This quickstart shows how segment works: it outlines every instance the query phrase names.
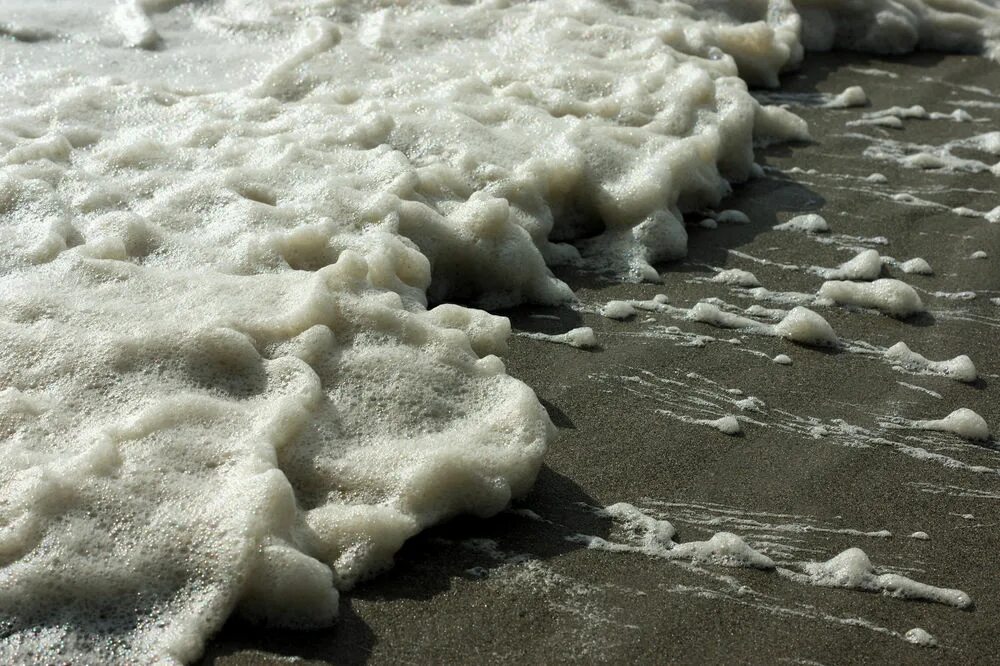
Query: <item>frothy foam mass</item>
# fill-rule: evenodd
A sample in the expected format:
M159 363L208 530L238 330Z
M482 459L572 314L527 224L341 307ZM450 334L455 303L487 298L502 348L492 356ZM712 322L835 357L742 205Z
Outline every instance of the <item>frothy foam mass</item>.
M653 263L686 253L682 212L711 206L753 171L753 143L809 138L805 123L788 111L755 102L746 85L777 85L779 73L800 64L804 50L841 47L900 53L917 47L997 52L997 9L973 0L610 2L591 0L378 3L262 0L89 2L12 0L0 19L0 120L0 429L3 433L0 598L3 661L190 661L232 612L279 626L320 627L335 620L338 592L390 565L394 551L420 529L458 513L492 515L532 485L553 427L530 388L506 375L499 359L510 330L508 320L446 301L489 307L569 301L574 295L547 267L571 262L632 279L657 279Z

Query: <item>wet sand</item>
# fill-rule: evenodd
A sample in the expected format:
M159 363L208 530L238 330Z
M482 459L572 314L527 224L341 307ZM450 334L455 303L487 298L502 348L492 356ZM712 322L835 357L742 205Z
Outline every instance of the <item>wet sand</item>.
M849 85L862 85L872 101L869 109L795 109L810 122L815 144L765 148L757 154L766 176L739 187L723 206L746 211L752 224L701 229L691 215L689 258L662 266L663 284L620 284L592 275L561 272L587 306L666 293L674 305L686 307L711 296L744 307L756 303L736 289L707 281L714 267L750 269L770 291L816 292L823 280L807 272L758 263L732 252L788 264L835 266L854 254L805 235L771 230L799 212L821 212L837 234L889 239L878 251L901 260L922 256L935 268L935 276L890 274L928 292L977 291L972 301L922 295L930 313L908 321L834 306L818 309L842 338L887 347L901 340L934 361L968 353L982 377L975 385L900 373L874 357L800 347L785 341L649 314L622 323L568 309L522 308L508 313L517 331L557 333L579 325L593 326L602 347L590 352L514 336L505 358L509 373L533 386L560 431L533 492L513 505L542 517L542 521L511 511L487 520L464 518L421 534L402 549L394 569L343 596L339 625L323 632L268 631L232 620L209 646L204 663L538 663L573 660L642 663L995 663L1000 612L1000 476L950 467L906 454L909 445L972 465L1000 467L998 443L973 444L949 435L885 429L887 418L940 418L959 407L973 408L1000 432L1000 305L989 302L1000 295L1000 226L940 209L893 202L890 195L905 192L949 206L988 211L1000 204L997 175L912 170L862 157L866 143L851 132L933 145L1000 128L1000 108L966 108L981 124L910 120L902 130L844 126L867 111L922 103L929 111L951 112L961 100L1000 101L1000 66L977 58L928 54L888 59L837 53L810 56L803 71L785 77L785 91L838 93ZM588 508L625 501L671 519L681 542L708 538L714 531L731 530L766 552L772 536L797 559L825 560L853 545L863 548L880 570L900 572L922 582L963 589L976 601L972 611L861 592L800 585L773 572L678 564L637 554L589 550L565 538L580 533L606 537L613 526ZM697 416L723 405L735 388L766 403L737 438L659 412ZM837 423L837 419L882 437L815 437L781 427L790 423ZM900 636L913 627L923 627L941 642L935 650L910 645ZM717 339L695 348L662 333L667 326ZM652 387L636 393L627 376L649 377ZM891 531L889 539L824 530ZM860 180L877 171L889 181L879 186ZM811 525L806 531L784 533L774 525ZM858 72L872 67L894 73L898 79ZM783 367L768 360L782 352L795 362ZM917 530L930 534L928 542L906 537ZM976 249L990 253L986 261L968 258ZM964 155L992 163L997 158L970 152ZM993 97L960 86L986 88Z

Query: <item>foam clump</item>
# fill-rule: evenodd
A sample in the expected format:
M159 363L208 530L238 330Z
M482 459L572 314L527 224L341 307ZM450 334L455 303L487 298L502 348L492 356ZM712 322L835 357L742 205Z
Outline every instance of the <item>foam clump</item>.
M821 287L817 295L839 304L874 309L896 317L905 318L925 311L922 301L916 291L908 285L898 280L883 277L870 283L859 283L848 281L827 281Z
M564 333L558 334L550 334L531 332L525 332L518 334L524 337L540 341L562 344L581 349L592 349L598 347L598 340L592 328L588 327L578 327Z
M908 630L904 636L904 640L912 644L927 648L937 647L938 643L937 639L924 629L918 627Z
M736 286L749 288L762 286L760 282L754 274L748 271L740 269L726 269L715 274L712 278L713 282L721 283Z
M878 574L866 553L859 548L851 548L827 561L807 563L802 567L810 584L825 587L837 587L882 593L888 596L906 599L930 601L962 608L972 607L972 599L962 590L942 588L918 582L898 574Z
M793 217L789 221L773 226L774 229L780 231L795 231L809 233L826 233L830 231L829 223L823 217L817 214L812 213Z
M824 104L824 108L839 109L868 106L869 102L868 97L864 90L861 86L850 86Z
M676 531L670 522L650 516L632 504L618 503L597 511L598 515L610 517L616 522L617 539L610 540L588 535L576 535L569 538L586 544L588 548L618 552L635 552L668 560L683 560L702 564L770 570L776 568L773 560L751 547L739 536L726 532L718 532L707 540L675 543Z
M839 340L831 325L821 316L810 309L800 306L795 306L774 328L779 336L792 341L807 345L818 346L835 346L839 345Z
M688 542L676 545L672 552L675 557L691 560L696 563L706 563L727 566L753 568L766 570L775 568L775 563L770 558L749 546L743 539L733 534L725 532L719 532L706 541Z
M976 381L978 377L977 369L971 359L966 355L961 355L949 360L941 361L932 361L911 350L902 340L885 351L886 358L906 369L919 373L945 376L959 381L971 383Z
M913 427L926 430L933 430L952 433L966 439L977 441L984 441L989 440L991 435L989 427L985 420L979 414L968 408L959 408L942 418L934 420L921 420L913 422Z
M882 265L882 260L877 250L869 249L861 252L850 260L841 264L836 268L827 268L813 267L813 271L825 280L840 280L869 281L877 279L881 275Z
M614 300L607 303L601 307L599 311L602 316L610 319L623 320L635 316L637 312L636 308L630 303L626 301Z
M900 264L900 268L904 273L922 275L933 275L934 271L930 265L925 259L918 257L907 260Z
M734 436L742 433L742 428L738 420L733 415L727 415L717 419L711 420L702 420L698 422L709 426L727 435Z

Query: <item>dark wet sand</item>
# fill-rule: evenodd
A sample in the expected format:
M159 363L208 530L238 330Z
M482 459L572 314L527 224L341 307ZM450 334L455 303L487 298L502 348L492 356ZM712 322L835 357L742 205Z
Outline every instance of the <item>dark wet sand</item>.
M404 547L393 570L343 596L341 622L331 630L301 633L263 630L232 621L208 647L205 663L438 663L539 663L570 660L651 663L995 663L1000 657L1000 530L1000 500L968 496L972 490L1000 494L1000 477L950 468L904 455L892 445L854 447L747 423L743 437L729 437L702 425L689 425L655 411L664 404L626 392L617 377L642 371L701 387L712 385L685 376L692 372L765 401L768 425L788 419L776 410L876 429L880 417L938 418L961 406L973 408L1000 432L1000 306L989 301L998 291L965 302L925 296L931 315L910 322L839 308L819 308L841 337L887 346L901 340L935 361L968 353L983 377L976 385L902 374L874 358L813 350L771 338L747 335L653 315L656 321L617 322L560 309L525 308L509 313L517 330L559 332L578 325L593 326L603 346L595 353L514 337L506 360L509 372L534 387L560 429L534 491L514 506L535 511L549 524L508 512L488 520L463 519L426 532ZM1000 66L978 58L924 54L891 60L842 54L810 57L803 71L785 77L788 90L838 92L848 85L862 85L872 99L872 108L844 110L797 109L810 123L817 144L764 149L757 161L778 171L740 187L725 205L747 211L753 224L708 230L690 227L690 257L662 267L663 285L619 285L585 275L563 274L587 305L664 293L683 307L712 296L746 307L753 303L727 287L696 280L713 274L706 266L750 269L771 290L815 292L822 280L810 274L750 263L729 250L800 265L834 266L854 255L798 234L773 232L770 227L802 211L820 211L838 233L889 238L880 253L898 258L925 257L938 273L933 277L892 275L929 291L1000 290L1000 226L942 210L907 206L859 189L857 177L880 171L890 183L866 188L884 193L910 192L944 204L988 211L1000 204L1000 179L988 173L952 175L907 170L861 157L865 142L841 135L854 132L932 144L1000 128L1000 109L967 108L973 116L992 119L976 125L911 119L902 131L844 127L864 111L921 103L930 111L953 111L948 101L990 99L955 85L980 86L1000 95ZM636 554L586 550L564 538L575 533L608 536L610 523L580 506L627 502L648 507L651 500L781 514L762 522L805 522L827 528L892 531L890 540L817 531L793 535L802 558L824 560L851 546L863 547L877 567L899 570L920 581L966 590L976 602L973 611L861 592L803 586L772 573L717 567L691 568ZM931 450L971 464L1000 467L996 440L980 446L938 435ZM701 539L728 528L753 542L762 535L734 526L696 524L689 507L666 507L681 541ZM659 324L743 343L684 347L666 339L637 335ZM940 648L923 649L844 619L855 618L899 634L919 625L938 637ZM469 539L490 539L505 554L531 554L526 562L505 564L469 547ZM792 356L794 366L779 366L747 350ZM877 68L900 74L897 79L860 74L848 67ZM917 529L931 534L930 542L905 537ZM940 399L898 383L922 386L942 395ZM933 186L984 191L925 192ZM975 249L990 253L988 261L969 260ZM934 495L916 482L953 490ZM991 164L996 157L964 153ZM796 166L819 174L787 173Z

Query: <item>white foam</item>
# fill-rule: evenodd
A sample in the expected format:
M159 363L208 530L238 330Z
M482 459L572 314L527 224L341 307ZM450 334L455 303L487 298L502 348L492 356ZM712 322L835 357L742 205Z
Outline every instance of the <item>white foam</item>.
M868 249L862 251L850 260L841 264L836 268L828 268L814 267L810 270L826 280L858 280L869 281L877 279L881 275L882 265L882 259L877 250Z
M797 231L811 233L823 233L831 231L829 225L823 217L817 214L811 213L794 217L785 223L779 224L773 227L775 230L784 231Z
M921 647L930 648L937 647L938 643L936 638L924 629L917 627L907 631L904 638L907 642L917 645Z
M718 430L724 434L733 436L741 433L742 429L738 420L733 415L727 415L717 419L711 420L700 420L698 422Z
M838 338L830 324L821 316L808 308L796 306L774 327L775 332L780 336L793 341L808 345L819 346L836 346L839 342Z
M748 271L740 269L726 269L715 274L712 278L712 282L722 283L742 287L759 287L761 284L757 277L752 273Z
M961 355L949 360L941 361L932 361L911 350L904 342L900 341L885 351L886 358L908 370L919 373L944 376L964 382L976 382L978 375L975 365L967 355Z
M863 88L859 86L851 86L846 89L824 104L824 108L840 109L866 106L869 102L868 97Z
M930 601L962 608L972 607L972 600L966 593L960 590L937 587L916 581L897 574L878 574L865 552L858 548L851 548L825 562L812 562L804 565L803 570L811 584L824 587L837 587L882 593L892 597Z
M928 262L924 259L920 257L916 257L900 263L900 268L903 272L908 274L929 275L933 275L934 271Z
M548 334L537 332L519 332L519 336L536 340L560 344L582 349L592 349L599 346L597 338L592 328L588 327L578 327L564 333L558 334Z
M952 433L966 439L984 441L990 439L990 429L984 418L969 408L958 408L943 418L934 420L919 420L912 423L913 427L926 430L933 430Z
M600 314L607 318L619 320L623 320L635 316L636 312L636 308L630 303L625 301L615 300L607 303L600 308Z
M908 317L925 311L925 307L916 291L908 285L898 280L884 278L868 283L860 283L845 281L828 281L823 284L817 294L822 298L829 299L836 303L874 309L898 317Z

